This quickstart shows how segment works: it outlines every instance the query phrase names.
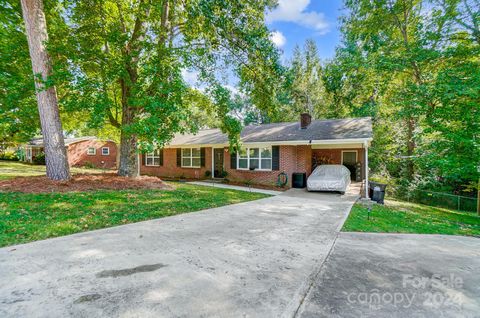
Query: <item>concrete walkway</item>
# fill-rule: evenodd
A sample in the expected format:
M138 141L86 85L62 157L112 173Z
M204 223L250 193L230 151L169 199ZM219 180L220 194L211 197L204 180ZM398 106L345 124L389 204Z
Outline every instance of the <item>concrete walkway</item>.
M340 233L334 247L299 312L298 317L415 317L480 317L480 238L439 235L389 234L351 233Z
M217 182L199 181L193 181L188 183L196 185L215 187L220 188L236 190L251 192L267 194L272 195L278 195L283 193L282 191L278 191L265 189L262 189L244 186L231 185Z
M79 234L0 249L0 317L256 317L291 317L297 310L330 250L341 226L356 196L341 196L337 194L310 193L300 190L290 190L280 195L260 200L187 214Z

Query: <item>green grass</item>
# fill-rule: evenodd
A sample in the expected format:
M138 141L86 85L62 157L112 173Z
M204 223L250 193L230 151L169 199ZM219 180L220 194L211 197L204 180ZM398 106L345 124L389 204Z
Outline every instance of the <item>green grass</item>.
M36 194L16 193L0 193L0 246L4 246L60 236L85 231L168 216L268 197L264 194L184 184L172 184L176 190L145 190L81 192Z
M19 176L34 176L45 175L46 171L45 166L39 165L35 165L18 162L12 161L4 161L0 160L0 180L4 180L13 178ZM104 170L96 169L71 167L71 174L88 173L100 173Z
M441 208L399 201L393 201L387 200L385 206L379 205L374 205L370 214L370 220L367 219L367 208L358 203L354 205L348 218L343 227L342 231L367 232L402 233L435 234L443 234L473 236L480 236L480 218L475 213L467 212L459 212Z

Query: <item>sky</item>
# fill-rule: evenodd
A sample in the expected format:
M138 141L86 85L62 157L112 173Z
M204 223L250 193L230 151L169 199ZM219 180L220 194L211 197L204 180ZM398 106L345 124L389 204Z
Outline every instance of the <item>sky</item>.
M342 0L279 0L279 5L272 11L267 13L266 18L269 29L272 31L272 40L283 53L282 57L284 61L291 58L293 50L296 45L303 46L306 39L312 39L317 43L319 55L322 60L334 57L335 48L340 42L340 36L338 19L341 14L342 4Z
M318 52L321 60L333 58L336 46L340 44L340 35L338 19L342 12L342 0L278 0L278 5L274 10L267 12L266 17L267 25L271 32L271 39L282 53L281 59L285 65L291 59L293 51L296 45L303 46L307 39L313 39L317 44ZM190 85L197 88L202 89L202 85L197 80L198 72L183 70L182 74L186 82ZM238 92L236 88L237 79L233 75L228 77L228 82L223 84L234 93Z

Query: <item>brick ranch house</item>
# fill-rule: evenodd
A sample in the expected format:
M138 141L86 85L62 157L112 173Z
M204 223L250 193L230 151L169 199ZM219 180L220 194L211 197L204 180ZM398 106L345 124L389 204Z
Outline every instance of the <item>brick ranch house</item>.
M92 136L87 137L71 138L64 138L68 160L70 166L93 166L99 168L114 169L117 165L117 146L115 142L108 140L104 141ZM32 163L37 155L44 151L43 138L36 138L29 141L23 148L24 156L21 161Z
M309 114L302 114L299 122L289 122L246 126L241 133L242 149L236 153L230 154L228 137L218 129L201 130L196 134L176 135L169 145L154 152L141 155L140 174L174 178L182 177L196 179L219 178L223 176L222 171L227 172L227 178L231 181L273 186L277 183L279 173L284 172L288 177L289 182L286 186L291 187L292 173L305 173L307 177L318 164L342 164L351 170L353 180L364 181L366 188L368 181L368 148L372 140L372 127L371 118L363 118L328 120L312 120Z

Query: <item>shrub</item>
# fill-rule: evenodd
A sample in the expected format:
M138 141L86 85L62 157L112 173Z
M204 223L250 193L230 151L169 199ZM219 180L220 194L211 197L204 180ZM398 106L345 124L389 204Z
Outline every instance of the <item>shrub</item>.
M37 165L45 165L45 153L43 152L39 153L33 158L33 163Z
M207 177L207 178L211 176L211 172L212 171L209 170L205 171L205 177Z
M92 169L96 168L98 167L94 164L90 162L86 161L82 166L83 168Z
M0 153L0 160L17 161L19 160L19 158L15 152L8 151L6 152Z
M224 170L222 170L220 174L220 177L223 178L227 177L228 176L228 172Z

